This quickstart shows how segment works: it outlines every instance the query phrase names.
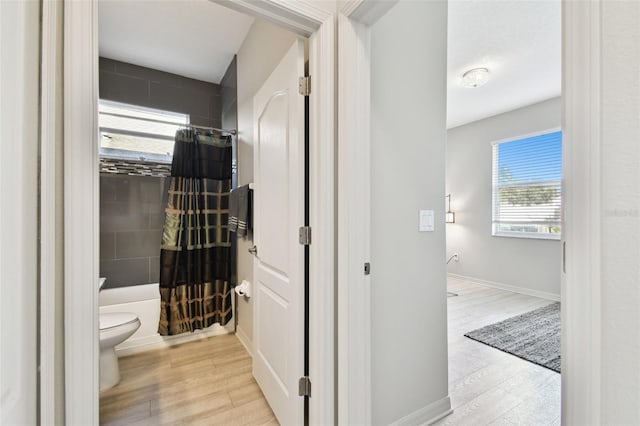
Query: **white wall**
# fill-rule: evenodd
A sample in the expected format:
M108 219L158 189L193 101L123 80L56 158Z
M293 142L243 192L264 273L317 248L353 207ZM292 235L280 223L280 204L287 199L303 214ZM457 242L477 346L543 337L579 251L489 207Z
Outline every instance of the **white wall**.
M253 96L262 85L297 37L296 35L279 27L260 19L256 19L237 54L238 136L238 185L243 185L253 181ZM253 300L238 296L237 317L238 315L237 332L240 337L248 340L245 344L250 343L253 335ZM238 239L238 281L247 280L253 283L253 256L246 251L254 244L250 239Z
M601 159L602 171L602 191L601 304L602 358L602 415L601 424L618 425L640 425L640 195L640 52L640 2L602 1L602 99L601 103L602 133Z
M39 65L40 5L37 1L15 2L2 1L0 5L0 131L0 194L2 201L0 212L0 339L0 424L15 425L36 425L37 401L37 285L38 257L37 253L38 219L38 182Z
M559 127L561 123L561 101L559 97L448 130L446 187L452 198L451 208L456 214L456 224L447 224L447 259L454 253L460 253L460 262L451 261L448 266L448 272L469 277L549 294L560 297L561 241L502 237L491 236L492 210L492 141L515 137Z
M448 405L447 362L445 238L444 209L446 129L446 57L447 5L445 1L414 2L401 1L371 27L371 192L372 230L371 234L372 338L372 422L377 425L388 424L423 409L433 403L444 400ZM435 209L435 232L418 233L419 209Z

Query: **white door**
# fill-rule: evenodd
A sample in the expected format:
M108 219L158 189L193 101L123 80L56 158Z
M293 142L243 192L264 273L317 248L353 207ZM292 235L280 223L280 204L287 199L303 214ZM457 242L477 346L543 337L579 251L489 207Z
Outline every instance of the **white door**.
M298 396L298 380L303 375L304 313L304 247L298 242L298 228L304 224L304 97L298 93L298 78L304 75L304 43L298 39L254 97L254 243L258 249L254 261L254 348L253 371L256 379L280 423L284 425L297 425L303 423L303 398Z

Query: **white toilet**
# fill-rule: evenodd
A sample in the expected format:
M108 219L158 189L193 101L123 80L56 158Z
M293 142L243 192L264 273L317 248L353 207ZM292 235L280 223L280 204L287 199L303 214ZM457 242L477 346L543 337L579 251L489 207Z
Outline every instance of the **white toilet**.
M123 312L121 313L101 313L99 317L100 339L100 391L108 389L116 385L120 380L118 360L115 350L115 346L123 342L138 330L141 324L139 319L135 313Z

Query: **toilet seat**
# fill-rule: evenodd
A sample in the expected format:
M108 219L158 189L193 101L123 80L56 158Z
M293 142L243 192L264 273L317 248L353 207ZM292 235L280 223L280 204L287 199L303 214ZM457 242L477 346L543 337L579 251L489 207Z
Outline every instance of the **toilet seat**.
M138 317L135 313L125 312L119 312L115 313L101 313L99 317L99 327L100 331L108 330L108 329L125 325L138 321Z
M101 313L99 317L99 333L100 363L100 390L102 391L110 388L116 385L120 380L118 360L115 347L123 342L130 337L140 328L141 324L138 317L135 313L127 312L118 312L116 313Z

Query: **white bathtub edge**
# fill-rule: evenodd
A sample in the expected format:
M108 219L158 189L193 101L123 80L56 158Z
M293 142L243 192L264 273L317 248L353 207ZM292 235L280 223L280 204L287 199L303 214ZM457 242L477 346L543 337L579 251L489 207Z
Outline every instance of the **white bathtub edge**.
M141 326L133 335L115 348L118 356L124 356L154 350L166 348L192 341L219 335L234 333L234 317L224 326L216 323L206 329L174 336L160 336L157 331L160 309L159 285L157 283L137 286L107 289L100 293L100 313L119 312L131 312L136 314L140 320ZM231 300L233 312L235 313L235 300L232 296Z

